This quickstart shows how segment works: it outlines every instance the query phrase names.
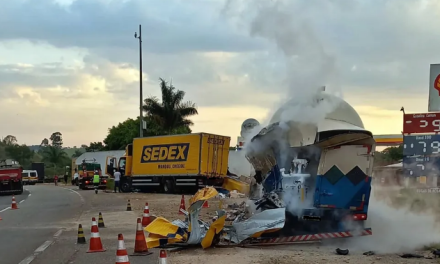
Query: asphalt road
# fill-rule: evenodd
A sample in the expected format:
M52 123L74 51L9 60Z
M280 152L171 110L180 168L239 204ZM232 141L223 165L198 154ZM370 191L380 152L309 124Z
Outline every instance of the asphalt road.
M69 226L72 221L76 221L81 215L83 208L83 198L77 193L67 189L45 185L37 185L33 186L25 186L26 191L21 195L15 196L19 209L15 210L5 209L11 206L11 196L0 196L0 216L3 220L0 221L0 262L3 264L28 264L41 252L46 248L51 245L56 238L61 234L61 230Z

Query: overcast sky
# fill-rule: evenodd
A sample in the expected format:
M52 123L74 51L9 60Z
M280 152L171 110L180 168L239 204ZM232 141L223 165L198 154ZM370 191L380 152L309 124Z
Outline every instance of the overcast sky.
M193 132L208 132L231 136L234 144L242 123L246 118L266 119L282 99L302 93L308 87L325 84L332 91L336 91L359 112L366 128L377 134L401 133L402 125L401 106L405 106L407 112L427 112L429 73L429 63L440 63L440 0L290 0L286 1L192 0L2 0L0 11L0 136L15 135L20 143L39 144L43 138L56 131L63 133L65 145L72 146L103 140L109 127L138 114L138 82L139 78L138 43L133 34L142 23L144 74L144 96L159 95L158 77L171 80L177 88L186 91L186 99L198 104L199 115L194 118Z

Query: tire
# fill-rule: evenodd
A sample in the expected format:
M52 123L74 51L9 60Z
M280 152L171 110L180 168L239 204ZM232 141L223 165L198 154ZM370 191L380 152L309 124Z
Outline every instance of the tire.
M163 192L169 194L175 193L174 192L173 180L171 179L166 179L163 184Z
M22 184L21 183L21 187L20 191L17 192L17 195L21 195L23 193L24 189Z
M132 186L131 187L131 183L130 181L125 179L121 179L120 183L121 187L121 191L125 193L130 192L131 192Z
M85 190L85 186L82 184L80 184L79 187L79 189L84 190Z

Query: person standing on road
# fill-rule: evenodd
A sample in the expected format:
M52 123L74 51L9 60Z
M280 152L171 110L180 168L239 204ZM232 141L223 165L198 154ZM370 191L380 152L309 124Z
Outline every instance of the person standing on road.
M98 192L99 185L100 181L100 177L98 173L98 171L97 172L96 170L93 178L93 182L95 190L95 194L99 193Z
M118 192L121 193L120 182L121 173L120 173L118 169L115 169L114 176L114 193L116 193L116 189L118 188Z
M54 177L54 181L55 187L56 185L57 187L58 177L56 174Z
M75 171L73 179L73 183L74 185L78 185L79 174L78 173L76 169L75 170Z
M65 185L67 185L68 176L68 172L66 170L64 177Z

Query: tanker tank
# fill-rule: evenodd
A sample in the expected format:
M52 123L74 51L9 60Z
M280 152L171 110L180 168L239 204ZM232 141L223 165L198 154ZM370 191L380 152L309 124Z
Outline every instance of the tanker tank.
M293 99L281 106L273 115L268 126L261 129L245 146L246 157L255 169L255 184L251 186L251 190L261 186L263 190L261 197L253 197L257 210L263 211L278 208L286 208L286 223L283 233L291 234L311 230L315 232L333 232L341 229L341 224L345 223L347 219L356 223L356 228L364 229L364 222L367 218L370 193L371 189L371 176L373 165L372 154L375 148L375 142L371 132L365 129L361 119L353 107L341 98L323 91L318 92L309 106L298 106L298 101ZM306 115L304 111L314 115Z

